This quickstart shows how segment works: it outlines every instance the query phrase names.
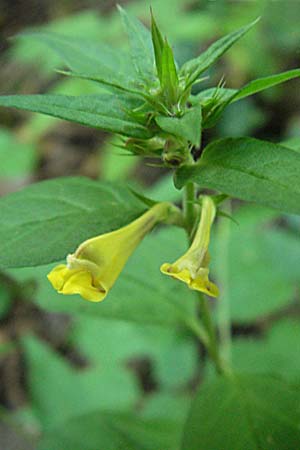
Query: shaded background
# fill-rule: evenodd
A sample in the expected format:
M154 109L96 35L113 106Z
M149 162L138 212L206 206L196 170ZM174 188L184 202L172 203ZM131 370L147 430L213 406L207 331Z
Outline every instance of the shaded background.
M188 334L169 328L147 327L127 321L105 320L97 312L97 316L62 313L53 304L65 300L52 293L45 280L45 268L0 273L0 408L2 420L0 427L0 449L55 449L55 441L49 448L48 428L96 408L95 397L108 410L134 410L158 419L162 406L168 416L181 426L196 384L210 369L205 362L205 354ZM230 207L239 226L218 224L212 250L214 277L224 286L223 303L229 307L233 332L232 359L235 367L252 371L272 370L300 382L299 324L298 320L300 267L299 254L299 218L234 202ZM216 1L118 1L149 26L149 4L153 8L158 24L172 44L179 64L199 53L214 40L261 15L260 23L227 53L210 71L202 88L214 86L223 78L227 87L237 88L253 79L300 66L300 5L299 1ZM173 189L170 175L164 169L150 167L137 157L123 157L115 146L118 141L106 133L51 118L8 109L0 109L0 195L6 194L35 181L69 175L80 175L112 181L123 179L148 190L149 195L159 198L178 199L178 193ZM37 27L63 34L96 40L116 46L127 45L114 1L55 0L42 2L35 0L9 2L0 0L0 78L1 94L20 93L55 93L74 94L95 92L95 85L86 81L64 78L54 70L64 66L57 55L40 42L28 37L11 38L31 27ZM223 136L251 136L278 142L300 136L300 80L294 80L230 106L216 127L205 134L204 142ZM148 238L128 269L140 266L144 257L151 261L152 240ZM177 236L174 231L170 245L176 249Z

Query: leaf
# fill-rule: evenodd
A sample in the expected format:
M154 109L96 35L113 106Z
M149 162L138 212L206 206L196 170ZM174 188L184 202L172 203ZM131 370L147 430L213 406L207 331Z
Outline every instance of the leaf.
M137 72L146 82L153 79L153 74L154 56L151 35L148 29L135 17L129 14L118 4L118 8L122 18L124 26L128 36L130 44L133 63Z
M7 129L0 128L0 177L13 177L30 175L34 169L36 157L36 150L33 145L21 142L20 139Z
M52 287L46 277L47 273L52 269L52 265L30 268L9 270L9 274L22 282L28 280L36 280L37 289L34 295L34 300L40 307L49 311L91 316L111 320L118 320L146 325L156 325L173 328L177 326L190 327L195 323L197 297L183 284L161 274L159 268L162 263L175 260L185 251L186 238L183 230L169 228L146 237L129 260L120 276L104 301L99 304L93 304L82 299L78 295L66 296L57 293Z
M162 450L177 450L179 443L179 435L177 422L174 422L168 419L158 419L147 420L133 414L114 414L110 412L96 412L84 415L65 423L61 426L47 430L47 431L39 444L37 450L76 450Z
M120 365L112 369L108 366L102 367L98 366L82 369L72 367L70 363L36 338L28 336L22 339L22 343L27 370L27 380L30 398L33 408L42 425L46 427L61 424L72 418L98 410L123 411L133 407L139 396L137 385L130 372Z
M279 215L277 211L265 209L256 205L245 205L234 212L234 218L238 224L228 223L229 230L226 262L221 263L220 270L224 270L224 264L228 266L227 277L224 302L229 304L231 320L237 323L249 323L273 313L285 307L293 300L300 279L300 263L299 238L286 229L276 226L277 222L287 219ZM217 233L212 237L210 250L212 261L219 261L221 248L224 243Z
M300 418L299 401L299 391L290 386L285 381L269 376L235 375L231 378L225 378L219 377L213 381L201 386L197 394L188 419L186 423L181 450L214 450L218 449L227 450L290 450L298 447L300 436L299 422Z
M143 99L145 98L144 93L130 86L135 84L133 80L131 84L121 84L119 79L117 76L116 78L107 73L107 77L94 72L87 73L75 72L60 70L56 71L63 75L77 79L85 80L94 82L99 83L109 90L116 95L119 95L119 90L124 91L137 96Z
M85 9L71 15L65 16L61 18L52 20L42 26L39 27L39 32L53 33L70 37L76 40L82 39L83 42L89 39L99 43L110 36L110 32L114 25L111 20L107 21L107 17L96 14L94 10ZM23 64L36 64L37 60L39 63L38 67L39 73L52 79L53 71L61 63L61 58L55 53L45 52L45 44L39 40L33 39L32 34L37 31L34 27L33 32L30 28L24 33L17 35L13 45L10 50L10 54L11 58L18 61Z
M192 103L195 104L200 101L205 101L215 96L223 102L227 104L242 99L260 92L277 85L295 78L300 77L300 69L294 69L288 71L250 81L250 82L243 87L239 89L231 89L223 88L219 87L211 88L204 90L197 95L192 97Z
M124 94L114 95L106 93L99 95L74 96L56 95L24 95L0 96L0 106L12 107L34 112L38 112L70 121L116 133L138 138L144 138L151 137L151 134L146 127L134 121L129 112L140 105L140 100Z
M49 32L21 33L22 38L31 37L46 44L58 54L67 65L71 69L75 72L83 73L91 78L97 75L99 81L112 85L118 85L126 87L133 86L135 82L134 77L134 72L131 71L130 58L125 52L104 45L104 44L81 38L71 37Z
M239 100L267 89L292 79L300 77L300 69L294 69L274 75L253 80L246 85L242 89L237 90L236 94L232 97L231 102Z
M299 153L300 153L300 137L293 137L281 143L281 145L282 145L295 151Z
M178 100L178 77L173 52L166 39L164 45L162 52L162 59L161 82L161 87L164 95L169 106L176 104Z
M164 44L163 38L159 29L157 25L153 14L152 9L151 10L151 33L153 46L154 50L155 60L157 71L158 77L161 82L162 79L162 55Z
M266 335L258 338L242 337L233 340L232 355L233 365L236 370L246 370L253 373L261 373L266 371L278 374L292 381L299 381L300 367L300 325L298 317L293 319L283 319L273 325Z
M177 171L175 177L175 186L180 188L189 181L197 182L200 187L214 189L231 196L279 209L286 212L300 214L300 154L281 145L250 138L226 138L214 142L207 146L200 160L194 166L184 166Z
M300 76L300 69L296 69L273 75L253 80L240 89L228 89L219 87L207 89L192 97L192 104L196 105L199 101L202 104L207 104L208 111L210 108L209 102L215 100L213 103L214 108L211 112L209 111L208 116L205 121L205 127L208 128L214 126L220 115L228 105L239 100L243 99L277 85Z
M190 381L198 370L197 355L197 347L194 337L184 329L180 330L174 327L160 327L116 320L108 320L82 314L77 317L73 317L71 338L67 341L79 350L82 355L87 358L93 366L108 367L118 370L128 361L133 361L142 357L148 358L151 362L151 370L156 381L164 389L177 387L179 392L180 387L184 388L186 384ZM178 367L178 360L185 361L182 365ZM101 352L99 352L99 342L101 342Z
M0 231L1 267L15 267L34 266L60 260L75 249L82 241L102 233L114 230L128 223L139 215L145 210L145 206L124 186L115 186L77 177L79 178L60 178L35 184L0 199L1 218Z
M199 105L190 109L181 117L177 117L157 116L155 119L160 128L166 132L174 135L184 139L188 141L197 147L200 147L201 137L201 123L202 117L201 106Z
M219 58L237 41L247 33L258 21L258 19L249 24L225 36L214 43L203 53L198 57L187 62L181 67L180 73L188 77L188 85L193 84L201 74L205 71Z

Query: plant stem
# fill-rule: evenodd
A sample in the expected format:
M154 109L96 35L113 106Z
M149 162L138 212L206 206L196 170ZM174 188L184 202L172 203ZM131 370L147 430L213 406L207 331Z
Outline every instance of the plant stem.
M214 363L217 372L221 374L227 374L229 371L221 357L218 339L217 337L216 328L213 322L208 301L201 293L199 296L199 301L200 323L194 322L190 324L190 327L205 347L210 357ZM188 234L190 245L192 240L192 234L195 223L195 209L194 205L195 195L195 185L190 182L185 187L183 202L183 211L185 223L185 227Z
M217 372L220 374L226 374L229 370L225 365L225 364L221 357L220 352L219 343L217 338L216 329L213 322L209 305L209 301L204 296L200 294L199 297L199 307L201 320L209 338L206 348L210 357L213 361Z

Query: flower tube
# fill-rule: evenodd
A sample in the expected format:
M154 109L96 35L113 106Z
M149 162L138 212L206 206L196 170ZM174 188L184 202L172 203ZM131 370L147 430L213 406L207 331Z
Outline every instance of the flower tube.
M48 274L48 278L53 287L60 293L67 295L78 294L85 299L94 302L98 302L103 300L115 282L130 256L144 237L153 227L157 223L168 219L169 214L173 205L165 202L156 204L140 217L129 224L119 229L87 240L82 243L73 254L67 255L67 264L62 264L57 266Z
M202 207L200 221L193 241L187 252L172 264L168 263L164 263L160 269L163 274L168 275L187 284L190 289L196 290L204 293L212 297L217 297L219 293L218 288L215 284L210 281L208 277L209 273L208 267L210 258L208 250L211 226L214 220L216 211L214 201L208 196L203 196Z

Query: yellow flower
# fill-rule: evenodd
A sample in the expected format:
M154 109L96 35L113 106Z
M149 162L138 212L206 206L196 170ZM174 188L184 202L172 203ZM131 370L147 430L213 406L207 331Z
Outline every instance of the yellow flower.
M67 256L67 265L58 265L48 274L48 278L54 288L60 293L68 295L73 294L80 294L84 299L95 302L103 300L121 272L128 259L142 239L152 228L157 222L167 220L170 212L173 207L170 203L158 203L140 217L129 224L115 231L108 233L89 239L81 244L74 253Z
M209 196L204 196L202 204L201 216L198 228L193 241L188 251L175 262L173 264L165 263L161 266L161 272L186 283L189 288L202 292L213 297L217 297L219 293L217 286L208 279L209 271L208 267L210 256L209 258L208 248L210 236L210 229L215 217L216 209L213 201Z

